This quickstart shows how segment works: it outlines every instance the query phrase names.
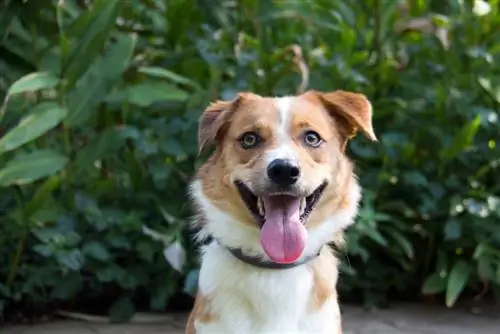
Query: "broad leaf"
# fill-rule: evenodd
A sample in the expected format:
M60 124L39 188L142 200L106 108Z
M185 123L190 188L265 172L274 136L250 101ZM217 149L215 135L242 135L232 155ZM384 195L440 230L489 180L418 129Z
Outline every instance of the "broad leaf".
M84 263L84 257L80 250L76 249L71 249L73 250L65 251L60 251L56 254L56 258L59 263L60 264L69 269L72 271L79 271L82 267Z
M441 293L445 291L447 282L446 277L447 279L446 275L441 275L441 273L434 273L426 279L422 287L422 293L427 294L436 294Z
M54 151L48 150L39 150L28 154L24 154L17 156L12 160L8 162L6 166L0 170L0 186L4 187L14 184L20 185L24 184L31 183L44 177L50 176L61 170L66 164L68 160L66 157Z
M481 121L480 120L480 116L478 115L471 121L463 126L461 130L457 133L452 142L450 146L440 152L440 158L445 161L449 161L465 150L472 142L477 132L478 132Z
M112 87L120 77L129 64L137 39L135 35L120 35L116 42L110 46L110 49L92 67L84 76L77 86L71 93L68 98L69 113L65 121L66 124L73 127L80 125L89 119L96 110L99 104L104 98Z
M91 171L88 168L98 160L109 157L120 148L124 141L120 133L119 129L114 128L110 128L97 135L85 146L77 153L74 163L72 163L73 173L78 177L82 176L83 173Z
M200 89L199 85L193 81L185 77L163 68L157 67L141 67L138 72L154 77L167 79L175 83L186 85L192 87L196 89Z
M122 1L118 0L97 0L92 3L91 8L82 23L82 30L74 29L82 34L77 34L72 42L73 47L63 72L63 76L67 81L68 86L71 87L89 67L95 60L96 56L101 52L108 38L111 34L115 25L116 20L120 12ZM89 24L85 23L92 22Z
M146 81L132 87L128 91L128 99L130 103L143 107L147 107L156 102L170 101L173 102L182 102L186 100L188 96L186 92L170 84L158 81Z
M29 216L37 211L41 207L42 207L44 203L51 199L52 193L58 188L59 188L62 182L62 177L59 175L54 175L47 179L43 184L39 185L31 200L22 208L24 212L23 213L27 216Z
M56 86L59 82L59 78L53 74L49 72L36 72L24 76L19 79L11 85L7 93L7 98L15 94L31 91L36 91L42 89L52 88Z
M60 123L62 119L66 116L67 110L53 102L43 102L34 108L31 114L26 117L13 129L0 139L0 154L13 150L37 138L56 126Z
M447 283L446 294L446 303L447 307L452 307L466 286L468 282L471 272L471 268L466 261L461 260L456 262L450 272Z
M492 85L491 81L485 77L481 77L477 79L481 87L498 103L500 103L500 86L496 86Z
M387 233L392 236L394 240L398 243L402 250L409 259L413 259L414 255L414 249L412 244L410 240L405 237L405 235L399 232L395 229L388 229Z
M108 251L103 245L102 243L95 241L90 241L83 245L82 251L84 254L98 260L102 261L106 261L110 259L111 257Z

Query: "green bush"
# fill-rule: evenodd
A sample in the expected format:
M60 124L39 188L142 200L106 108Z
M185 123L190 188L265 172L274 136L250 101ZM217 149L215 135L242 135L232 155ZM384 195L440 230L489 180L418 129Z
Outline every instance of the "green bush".
M465 290L477 293L487 286L500 293L500 150L498 146L500 92L499 67L494 65L500 60L499 0L489 1L489 13L477 13L481 1L460 1L284 1L130 0L6 1L1 9L0 97L4 102L0 114L0 312L23 305L76 305L83 300L109 300L109 313L115 321L126 320L137 307L163 311L177 294L194 293L198 263L188 226L191 213L185 186L201 160L196 155L196 121L204 106L218 98L231 99L237 91L249 90L266 95L284 95L307 89L329 90L342 89L364 92L373 102L379 144L370 144L360 137L350 144L350 154L356 162L365 196L356 225L348 230L340 286L343 296L360 296L367 305L381 305L394 291L415 297L418 293L442 295L450 307Z

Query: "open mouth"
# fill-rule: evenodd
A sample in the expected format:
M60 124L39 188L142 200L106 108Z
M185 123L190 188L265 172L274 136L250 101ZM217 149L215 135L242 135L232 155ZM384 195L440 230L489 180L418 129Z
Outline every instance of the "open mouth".
M304 197L299 198L295 196L287 194L272 194L267 197L276 201L298 201L299 205L298 209L300 222L304 223L317 204L327 184L325 181L309 195ZM256 196L242 181L236 181L235 184L242 198L250 212L256 219L261 227L265 223L266 217L266 198Z
M291 263L297 260L304 251L307 241L308 233L306 229L305 222L319 200L327 184L326 181L308 196L301 197L290 194L280 193L265 195L261 197L256 195L242 182L236 182L235 184L248 208L258 223L260 228L260 242L265 252L271 260L277 263Z

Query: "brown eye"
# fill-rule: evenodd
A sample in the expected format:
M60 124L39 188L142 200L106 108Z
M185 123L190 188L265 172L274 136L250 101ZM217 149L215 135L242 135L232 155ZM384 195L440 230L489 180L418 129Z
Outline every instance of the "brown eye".
M241 146L245 149L249 149L254 148L259 145L261 141L261 137L255 132L245 132L240 138L240 142Z
M311 130L305 132L304 135L303 139L305 144L311 147L315 147L314 148L318 147L322 144L323 140L317 132Z

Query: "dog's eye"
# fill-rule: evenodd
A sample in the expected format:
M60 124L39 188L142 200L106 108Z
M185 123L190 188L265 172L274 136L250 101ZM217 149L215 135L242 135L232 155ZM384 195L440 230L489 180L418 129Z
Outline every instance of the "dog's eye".
M305 131L303 139L306 145L313 147L318 147L322 144L323 140L317 132L309 130L311 131Z
M246 132L240 137L240 141L241 145L244 149L250 149L255 147L261 142L261 138L257 133L253 132Z

